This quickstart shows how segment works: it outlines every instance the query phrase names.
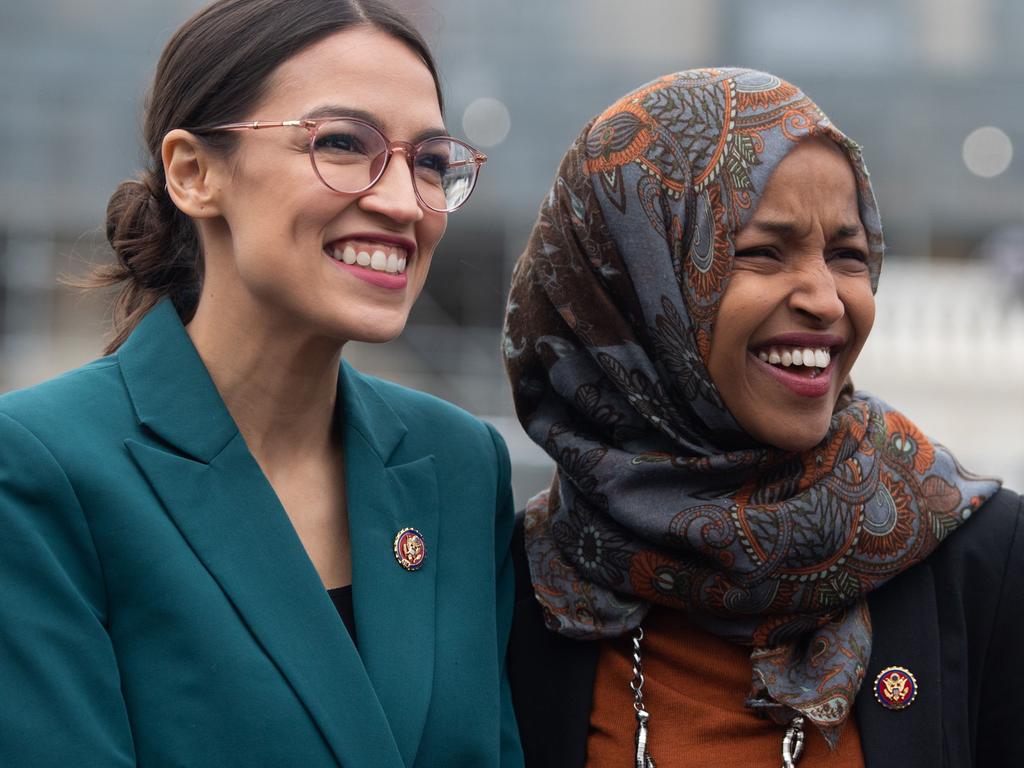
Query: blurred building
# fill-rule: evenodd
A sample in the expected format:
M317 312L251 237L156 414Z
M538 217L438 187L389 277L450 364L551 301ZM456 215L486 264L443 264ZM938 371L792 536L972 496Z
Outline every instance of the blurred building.
M551 476L546 459L521 434L512 414L496 344L508 277L563 152L587 120L625 92L661 74L699 65L739 65L769 70L801 85L845 132L863 144L884 218L891 256L879 296L879 322L854 378L909 412L929 433L958 451L971 467L1001 471L1016 487L1024 487L1024 392L1022 306L1005 274L1020 274L1024 253L1001 247L999 258L985 258L993 234L1024 223L1024 103L1019 98L1024 72L1024 5L1014 0L838 0L834 2L730 0L581 0L500 2L496 0L398 0L436 48L447 90L449 126L491 155L471 204L451 219L426 290L402 339L382 347L355 346L346 353L359 367L440 395L497 421L513 446L519 501ZM103 301L56 287L60 274L82 275L90 263L108 258L102 228L108 194L139 165L141 103L159 52L172 31L202 3L191 0L41 0L0 6L0 260L0 390L31 384L99 354L104 330Z

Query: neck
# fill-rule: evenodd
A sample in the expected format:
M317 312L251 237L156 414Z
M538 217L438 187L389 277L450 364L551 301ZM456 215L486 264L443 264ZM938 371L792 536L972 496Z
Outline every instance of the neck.
M270 467L284 468L306 457L334 449L336 438L333 425L342 342L313 334L309 329L275 316L264 307L215 305L201 300L187 330L216 387L253 455L268 474Z

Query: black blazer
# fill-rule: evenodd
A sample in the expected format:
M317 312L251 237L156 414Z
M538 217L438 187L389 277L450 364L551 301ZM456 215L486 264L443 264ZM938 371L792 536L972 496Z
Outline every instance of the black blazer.
M867 768L898 766L902 768L995 768L1024 766L1024 524L1024 501L1015 492L1002 490L927 559L872 593L868 600L873 626L873 647L865 682L854 704ZM518 584L508 663L514 702L528 768L584 766L599 643L566 639L547 630L529 581L520 518L512 543ZM905 666L915 674L919 689L917 699L904 711L887 711L874 700L872 684L881 669L891 665Z

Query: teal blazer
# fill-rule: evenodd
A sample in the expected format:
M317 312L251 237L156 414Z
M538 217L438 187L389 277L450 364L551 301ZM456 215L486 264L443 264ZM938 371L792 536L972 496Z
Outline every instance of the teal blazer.
M508 452L493 428L439 399L359 374L345 363L339 379L339 414L344 434L357 650L269 483L254 460L169 301L151 311L118 352L44 384L0 397L0 766L257 766L290 767L517 766L523 764L503 666L515 588L508 548L513 519ZM427 555L421 570L409 572L396 563L394 535L409 525L424 534Z

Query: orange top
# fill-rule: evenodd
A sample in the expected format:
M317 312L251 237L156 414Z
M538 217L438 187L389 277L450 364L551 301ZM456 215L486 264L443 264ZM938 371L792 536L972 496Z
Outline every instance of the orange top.
M643 624L645 636L640 648L644 667L644 703L649 714L649 753L659 768L706 765L721 768L745 768L782 765L781 748L785 727L744 707L752 683L749 650L692 626L679 611L653 609ZM587 768L619 768L634 764L636 724L632 690L631 636L603 643L598 662L587 747ZM822 736L810 722L805 725L805 750L799 768L863 768L864 762L855 718L851 716L833 754Z

